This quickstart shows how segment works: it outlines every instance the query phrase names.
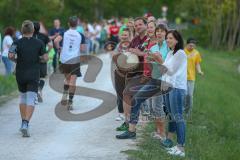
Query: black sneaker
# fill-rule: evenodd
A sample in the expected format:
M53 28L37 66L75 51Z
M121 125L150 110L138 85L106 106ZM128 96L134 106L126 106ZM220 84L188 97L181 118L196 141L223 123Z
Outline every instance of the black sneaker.
M125 132L119 135L116 135L116 138L119 139L136 139L136 132L125 131Z

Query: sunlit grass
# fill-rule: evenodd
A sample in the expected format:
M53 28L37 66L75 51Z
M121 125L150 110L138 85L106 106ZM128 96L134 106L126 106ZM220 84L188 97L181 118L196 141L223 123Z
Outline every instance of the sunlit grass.
M234 52L230 53L226 52L207 51L203 49L199 49L203 57L202 68L205 74L203 77L198 76L197 78L194 99L194 105L192 117L192 123L187 123L186 146L186 159L193 160L229 160L227 159L235 160L240 159L239 155L240 141L240 75L237 71L237 67L240 61L240 55ZM178 158L167 155L165 150L160 145L159 141L152 139L149 135L154 129L154 125L150 124L144 130L138 145L139 145L138 150L132 150L126 151L127 154L135 159L144 160L164 160L181 159L183 158Z

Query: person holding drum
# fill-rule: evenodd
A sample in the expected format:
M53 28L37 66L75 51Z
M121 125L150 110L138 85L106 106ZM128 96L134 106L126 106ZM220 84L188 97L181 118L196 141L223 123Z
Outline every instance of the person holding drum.
M124 120L124 117L123 112L124 114L123 105L123 92L125 84L125 81L126 75L121 73L120 69L118 68L117 67L114 71L114 75L115 89L117 93L117 103L119 115L116 117L116 121L119 121ZM129 28L124 28L122 33L120 36L120 42L116 47L116 48L112 53L113 59L115 59L128 48L130 44L131 32Z
M130 115L132 116L131 106L130 101L132 96L137 93L137 90L132 92L130 91L129 93L129 88L133 86L137 86L139 85L143 86L144 84L150 80L151 76L151 66L148 65L146 60L147 54L147 53L152 52L152 53L157 52L159 53L159 47L154 47L153 49L155 50L151 50L151 47L155 45L156 45L155 31L156 25L154 21L152 21L147 23L147 38L142 45L142 49L143 48L145 49L142 51L135 52L134 55L138 55L140 57L144 59L143 68L143 75L139 75L132 78L125 88L124 93L124 98L125 102L124 109L125 115L128 116L128 120L131 120ZM128 128L124 128L123 131L127 131Z
M135 62L133 63L129 63L129 65L125 65L125 66L121 68L124 68L124 71L120 69L119 71L123 74L126 75L125 84L126 85L122 86L124 88L128 85L129 81L138 82L140 81L134 81L134 79L133 77L137 78L140 76L141 78L143 71L143 56L137 56L137 60L135 57L136 53L144 50L144 48L142 45L145 41L147 38L146 31L147 27L146 24L147 24L146 20L142 17L136 17L134 21L134 25L137 36L131 41L128 52L128 56L126 57L129 57L130 61ZM124 131L128 130L128 122L130 118L130 112L129 108L131 107L128 107L130 100L131 97L123 95L123 101L124 99L123 105L125 117L125 121L121 126L116 129L118 131ZM120 57L120 55L118 59L122 58Z
M148 37L146 41L143 43L143 47L146 49L142 52L135 53L138 55L144 57L144 65L143 76L142 76L135 78L135 80L140 82L141 83L137 84L138 82L129 83L124 92L125 98L127 95L129 99L135 94L138 92L138 90L135 91L135 93L130 89L133 87L138 86L140 92L140 87L144 87L145 84L150 81L152 77L151 72L152 74L152 64L149 65L148 61L148 57L153 53L156 53L160 55L160 47L156 38L155 33L156 25L154 21L151 21L147 23L147 33ZM157 110L158 112L158 116L156 113L156 116L161 118L162 119L166 118L165 117L165 112L163 111L162 98L163 97L156 97L153 104L157 106L158 107L154 107L155 109L155 114ZM129 107L126 111L132 110L131 111L130 122L134 122L134 124L137 123L140 107L136 109L130 106L126 106ZM160 129L158 126L158 132L153 134L158 137L161 137L160 134L164 137L165 137L164 129L164 121L162 122L161 125ZM168 50L166 45L162 45L164 38L165 37L161 38L162 51L165 55ZM130 135L126 134L130 132L126 132L121 135L118 135L117 138L121 139L129 136ZM135 131L135 125L133 125L134 129ZM166 47L166 50L162 49Z

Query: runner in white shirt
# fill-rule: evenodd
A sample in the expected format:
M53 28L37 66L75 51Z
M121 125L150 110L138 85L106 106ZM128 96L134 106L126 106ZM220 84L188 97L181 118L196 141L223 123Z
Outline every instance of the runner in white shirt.
M65 75L66 80L64 86L64 90L62 99L61 103L64 105L67 105L69 110L72 110L73 100L76 88L76 79L81 76L80 67L80 54L85 48L85 38L83 34L79 33L76 29L78 22L78 18L75 16L73 16L69 18L69 24L70 28L64 33L63 40L63 46L61 50L60 56L60 60L61 64L59 68L61 72ZM59 45L60 47L59 42L60 42L62 38L61 36L56 38L55 43L55 44L58 48L58 50L60 50Z

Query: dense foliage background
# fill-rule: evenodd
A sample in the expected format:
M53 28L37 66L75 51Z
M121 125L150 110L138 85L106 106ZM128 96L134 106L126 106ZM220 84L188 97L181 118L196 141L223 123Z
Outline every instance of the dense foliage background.
M9 25L15 26L19 27L22 21L26 19L37 20L42 20L47 27L52 27L52 22L53 18L57 17L61 19L63 23L61 24L67 24L66 21L70 15L78 15L81 19L89 21L111 18L112 16L119 17L133 17L140 16L147 12L151 12L155 17L162 17L162 6L165 5L168 7L167 17L169 22L175 24L186 24L188 29L183 32L188 36L193 36L197 38L202 46L211 46L212 48L233 50L240 46L240 0L33 0L0 0L0 29L2 29Z

